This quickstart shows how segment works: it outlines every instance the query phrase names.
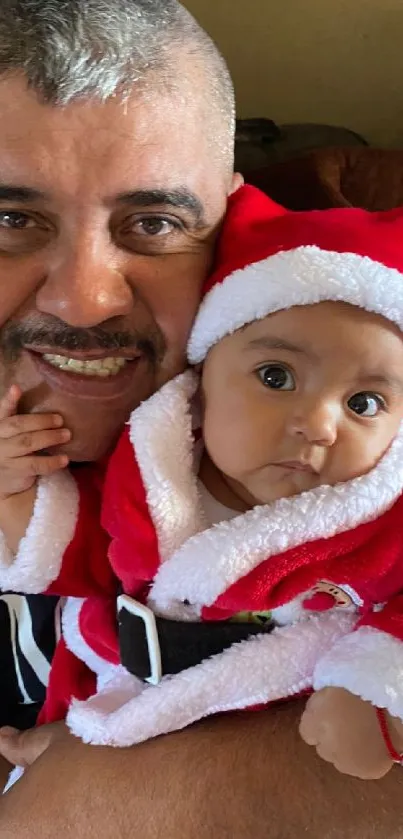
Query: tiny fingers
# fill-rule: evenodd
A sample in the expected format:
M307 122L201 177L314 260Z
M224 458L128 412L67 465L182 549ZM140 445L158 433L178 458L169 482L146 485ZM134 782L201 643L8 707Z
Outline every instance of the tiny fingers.
M0 420L13 416L17 410L18 403L21 397L21 391L18 386L13 384L4 395L0 400Z
M67 443L71 437L71 432L67 429L26 432L17 435L6 440L0 438L0 463L10 466L18 468L18 460L32 453L47 450L55 446Z
M21 475L25 475L29 478L36 477L45 477L50 475L57 471L65 468L69 462L69 458L65 455L60 455L38 456L34 455L19 458L17 462L21 471Z
M12 415L0 419L0 439L7 440L20 434L23 434L59 428L63 427L63 419L60 415L54 414L27 414L23 415Z

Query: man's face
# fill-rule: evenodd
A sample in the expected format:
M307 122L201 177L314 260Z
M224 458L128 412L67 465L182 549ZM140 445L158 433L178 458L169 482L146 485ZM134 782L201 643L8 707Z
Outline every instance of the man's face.
M23 389L20 411L60 412L74 437L64 449L74 461L100 458L112 444L130 411L184 367L187 338L199 301L201 285L211 263L215 240L231 186L224 166L213 160L194 105L169 98L132 99L125 103L115 99L102 104L95 101L72 104L63 109L41 104L34 93L27 91L23 79L0 79L0 361L1 365L0 394L13 382Z

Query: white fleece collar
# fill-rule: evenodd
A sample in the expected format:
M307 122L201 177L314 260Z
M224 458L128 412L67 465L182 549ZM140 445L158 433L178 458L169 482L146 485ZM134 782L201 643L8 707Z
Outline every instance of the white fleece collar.
M403 434L402 429L386 454L371 472L361 477L333 487L324 486L291 498L281 499L270 505L260 506L227 522L205 530L194 465L194 443L192 433L191 401L197 389L198 379L194 372L189 371L170 382L132 414L130 422L130 436L146 490L150 513L156 529L163 563L156 576L150 595L154 604L164 610L170 607L173 601L188 601L197 608L210 605L231 585L251 571L264 560L305 543L332 536L354 528L377 517L387 511L399 497L403 488Z

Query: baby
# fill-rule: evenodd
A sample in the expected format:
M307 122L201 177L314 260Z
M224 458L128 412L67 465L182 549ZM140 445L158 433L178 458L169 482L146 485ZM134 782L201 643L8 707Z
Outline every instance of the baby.
M125 746L185 726L208 714L257 706L305 692L311 693L301 723L301 735L340 770L363 777L380 777L398 760L403 748L403 539L401 531L403 504L403 211L378 214L346 209L301 213L286 212L250 186L241 188L231 200L218 251L216 271L210 279L189 341L188 357L193 369L175 378L134 412L110 461L104 485L101 530L89 470L77 471L75 478L55 460L55 474L33 485L19 515L17 502L0 556L0 586L21 591L57 593L68 597L63 616L63 635L55 655L41 724L65 719L72 732L89 743ZM15 761L16 733L3 732L0 751ZM6 396L2 403L3 431L13 410ZM14 557L7 546L16 543L31 518ZM47 739L45 730L34 732L32 742ZM54 522L66 517L61 533L55 532ZM48 525L54 533L49 547Z

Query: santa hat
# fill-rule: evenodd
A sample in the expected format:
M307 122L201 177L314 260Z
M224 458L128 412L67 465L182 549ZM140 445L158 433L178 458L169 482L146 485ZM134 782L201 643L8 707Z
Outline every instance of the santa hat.
M195 321L188 345L188 359L193 364L203 361L210 348L224 337L249 323L281 310L300 305L314 304L323 301L342 301L384 316L403 329L403 207L389 212L370 213L364 210L346 208L304 212L290 212L281 207L254 187L244 186L231 197L217 253L217 268L205 285L203 301Z

